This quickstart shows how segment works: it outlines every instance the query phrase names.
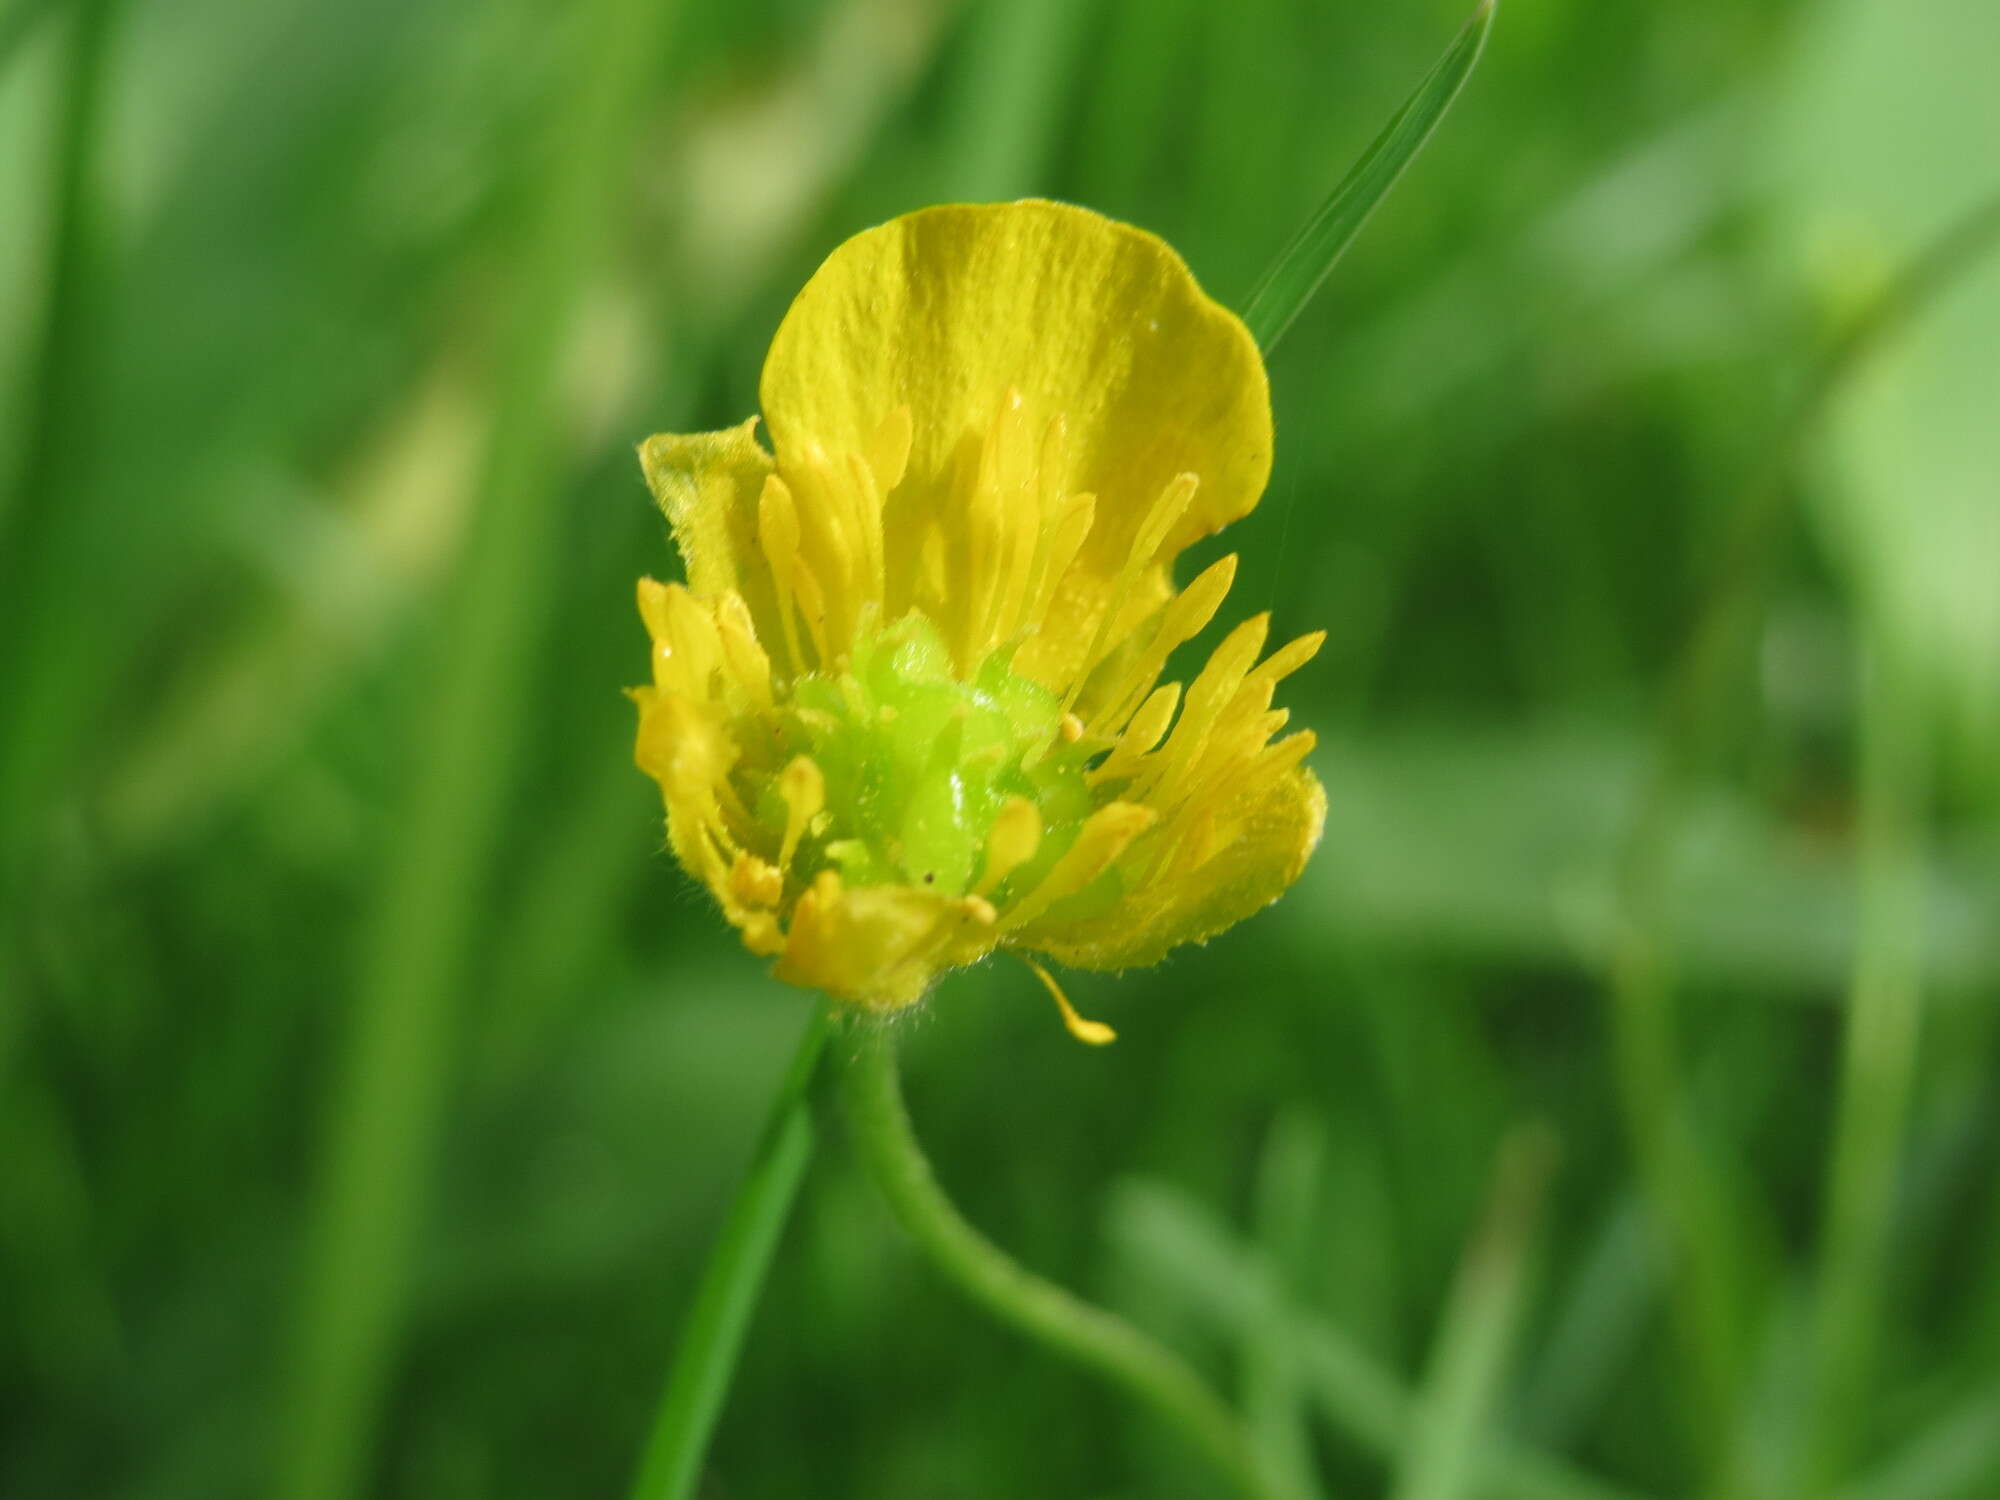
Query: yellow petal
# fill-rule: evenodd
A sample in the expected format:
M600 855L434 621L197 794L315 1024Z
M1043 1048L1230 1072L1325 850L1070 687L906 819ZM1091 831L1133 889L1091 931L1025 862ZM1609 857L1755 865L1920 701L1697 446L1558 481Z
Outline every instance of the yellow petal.
M1274 901L1297 879L1322 830L1326 800L1319 784L1309 771L1294 769L1273 780L1257 779L1232 803L1218 811L1205 861L1177 860L1128 892L1113 911L1059 928L1038 927L1027 939L1033 947L1072 967L1102 971L1155 964L1180 943L1206 940Z
M781 463L815 442L829 453L878 453L884 424L905 406L915 414L905 473L884 509L889 543L918 549L938 508L965 485L964 467L1013 390L1022 393L1021 428L1039 434L1061 419L1062 441L1040 444L1043 495L1094 494L1096 519L1055 599L1047 656L1090 641L1147 518L1180 475L1197 475L1199 487L1126 590L1131 607L1147 611L1164 598L1166 565L1180 548L1250 511L1268 479L1272 448L1268 385L1255 344L1239 319L1206 296L1171 247L1149 233L1072 206L1034 202L927 208L856 236L838 248L800 293L776 334L762 374L762 404ZM899 613L898 582L919 576L913 550L890 572L889 616Z
M780 981L820 990L840 1000L872 1011L893 1011L918 1002L944 969L969 962L992 947L991 908L903 885L850 888L831 870L822 872L797 903L783 950L772 972Z
M697 596L707 597L733 591L747 604L758 638L768 644L783 638L770 575L758 537L758 498L774 464L755 439L756 418L738 426L718 432L688 435L660 434L647 439L639 450L645 478L669 524L686 566L688 588Z

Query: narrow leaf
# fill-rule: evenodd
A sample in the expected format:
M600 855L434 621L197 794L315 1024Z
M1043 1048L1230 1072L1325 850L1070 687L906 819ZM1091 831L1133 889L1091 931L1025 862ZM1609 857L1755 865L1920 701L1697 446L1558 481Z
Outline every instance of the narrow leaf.
M1447 50L1322 205L1281 254L1252 295L1242 316L1259 346L1267 355L1316 293L1351 242L1442 119L1481 56L1498 0L1482 0Z

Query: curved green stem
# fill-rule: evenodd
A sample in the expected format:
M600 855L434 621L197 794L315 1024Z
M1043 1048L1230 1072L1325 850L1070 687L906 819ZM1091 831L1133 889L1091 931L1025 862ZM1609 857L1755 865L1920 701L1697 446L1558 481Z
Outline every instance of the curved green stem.
M861 1156L901 1224L936 1267L976 1303L1060 1355L1106 1378L1182 1433L1241 1495L1258 1500L1278 1500L1284 1491L1258 1469L1236 1417L1179 1357L1128 1323L1024 1269L965 1221L943 1191L914 1133L902 1095L893 1035L880 1030L855 1037L842 1058L841 1089L852 1135Z

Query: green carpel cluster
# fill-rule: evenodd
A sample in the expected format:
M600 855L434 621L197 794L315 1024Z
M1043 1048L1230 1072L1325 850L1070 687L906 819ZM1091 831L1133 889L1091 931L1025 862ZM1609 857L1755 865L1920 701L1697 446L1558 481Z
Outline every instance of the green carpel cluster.
M963 896L978 882L993 821L1007 799L1025 796L1040 812L1043 836L1034 858L1009 877L1008 888L1029 889L1073 842L1093 803L1084 780L1086 754L1062 736L1062 704L1055 694L1011 671L1011 650L994 651L966 680L956 674L945 640L927 618L915 611L883 629L860 632L842 671L808 674L795 680L785 720L785 756L808 755L825 778L825 814L805 840L806 868L831 863L853 887L902 882ZM784 827L786 808L774 795L758 813L774 831Z

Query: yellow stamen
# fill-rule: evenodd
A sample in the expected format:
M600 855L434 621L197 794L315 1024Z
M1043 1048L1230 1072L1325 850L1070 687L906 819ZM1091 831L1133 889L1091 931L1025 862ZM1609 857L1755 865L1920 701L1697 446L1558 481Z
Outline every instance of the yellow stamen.
M818 816L825 804L825 781L819 767L807 757L799 756L789 763L779 777L779 790L788 808L787 825L778 862L780 869L789 868L799 843L812 820Z
M1117 621L1120 601L1126 599L1139 575L1156 558L1169 532L1187 511L1199 487L1199 476L1183 472L1166 484L1145 515L1133 539L1124 564L1113 585L1099 618L1090 646L1065 697L1063 708L1068 713L1092 669L1101 661Z
M798 571L799 524L791 492L775 474L766 478L759 497L758 510L759 541L770 567L782 630L791 665L795 673L803 671L805 666L793 613L794 578Z
M661 608L680 668L683 689L699 699L708 698L711 678L722 661L722 645L711 616L681 584L666 585L661 597Z
M884 595L886 584L882 515L886 491L868 461L859 455L849 455L846 466L848 481L856 498L863 550L863 587L864 608L870 600L878 606Z
M1016 796L1004 803L998 812L988 837L985 869L974 894L988 897L1008 875L1032 858L1039 846L1042 833L1040 814L1035 804L1027 798Z
M816 575L801 561L794 574L793 584L800 613L804 616L814 649L822 666L839 666L829 645L827 624L828 614L824 591Z
M751 953L765 957L775 956L783 951L785 944L784 935L775 915L768 911L752 910L742 914L740 924L743 944Z
M730 892L746 907L775 907L782 897L783 883L779 869L746 851L738 851L730 872Z
M1028 432L1023 398L1018 390L1010 390L995 426L995 453L992 473L1000 504L995 581L991 610L984 627L987 645L996 645L1015 636L1020 627L1029 577L1042 536L1044 501L1035 445Z
M1040 979L1057 1005L1067 1030L1077 1041L1097 1047L1116 1040L1116 1031L1107 1024L1081 1017L1057 982L1044 966L1032 959L1021 955L1023 961Z
M715 623L723 657L730 676L747 699L750 707L759 712L768 712L773 704L769 658L757 639L749 609L740 595L732 591L722 595L715 602Z
M820 643L822 661L845 650L851 641L857 606L866 595L865 576L869 568L865 531L876 524L873 517L864 513L865 500L845 483L819 444L808 441L786 465L784 482L790 486L800 534L800 555L803 568L820 586L826 607L825 634Z
M1095 495L1085 492L1072 495L1062 502L1041 529L1040 546L1027 591L1024 617L1032 622L1046 620L1060 582L1074 561L1094 523L1096 502Z
M901 483L905 473L913 439L914 424L911 408L906 404L893 409L876 430L866 458L881 494L885 497Z
M1155 824L1158 815L1152 808L1115 801L1095 810L1085 821L1073 844L1055 863L1034 889L1026 894L1003 916L1002 928L1016 929L1040 917L1056 902L1082 891L1109 867L1137 837Z
M1152 688L1173 651L1202 631L1211 621L1231 587L1237 568L1237 556L1232 553L1210 566L1165 606L1152 640L1115 685L1097 699L1103 711L1094 718L1094 728L1106 735L1116 735Z
M1126 794L1163 804L1172 802L1185 776L1205 749L1212 730L1228 708L1262 648L1268 630L1269 616L1266 612L1242 622L1225 637L1188 690L1184 710L1165 746L1152 758Z
M1179 701L1181 689L1179 683L1169 683L1155 690L1132 718L1111 752L1099 766L1087 773L1087 781L1094 786L1112 780L1131 776L1146 756L1156 748L1165 735Z

